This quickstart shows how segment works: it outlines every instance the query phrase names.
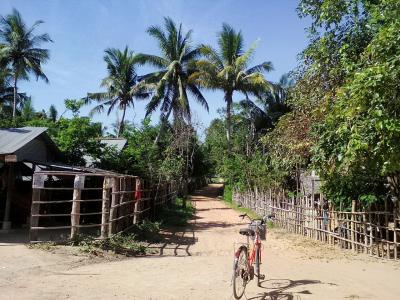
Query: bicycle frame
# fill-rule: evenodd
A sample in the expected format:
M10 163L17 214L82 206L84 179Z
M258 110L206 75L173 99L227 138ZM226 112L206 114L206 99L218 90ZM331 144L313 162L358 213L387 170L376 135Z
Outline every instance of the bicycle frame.
M262 246L260 237L258 232L256 232L254 238L251 249L250 251L250 238L251 237L247 236L247 240L246 247L248 255L247 256L247 261L249 266L250 266L254 265L256 258L256 252L258 248L259 250L259 256L260 254L259 260L261 264L262 250ZM241 247L240 247L238 251L235 253L235 257L238 258L240 253Z
M260 257L259 258L261 263L261 256L262 252L261 241L257 232L256 234L253 243L251 251L250 251L248 246L248 253L251 255L248 255L248 262L251 267L254 263L256 258L256 252L258 248ZM248 244L249 246L249 237L247 237L248 241L247 245Z

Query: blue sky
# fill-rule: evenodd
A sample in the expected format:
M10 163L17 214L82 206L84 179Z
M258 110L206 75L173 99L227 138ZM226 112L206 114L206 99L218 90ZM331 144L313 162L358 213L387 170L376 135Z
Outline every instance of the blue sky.
M46 22L39 27L38 32L48 32L55 43L47 45L51 52L51 60L43 67L51 83L36 82L34 78L29 82L20 82L20 90L32 95L34 107L47 110L51 104L55 104L60 114L64 109L64 98L81 98L88 92L99 91L100 82L106 75L106 69L103 60L104 49L111 47L122 48L127 45L136 52L158 54L157 43L144 32L149 25L162 24L163 16L171 16L177 23L182 22L185 29L193 29L193 42L216 44L216 34L224 21L237 29L241 29L245 39L246 47L256 40L260 39L254 58L254 64L272 60L275 70L265 75L268 80L277 81L282 74L295 68L297 55L306 45L307 35L304 29L308 24L307 20L299 19L296 13L297 0L257 0L249 1L227 0L66 0L0 0L0 15L8 15L13 7L19 10L28 25L40 19ZM210 107L209 113L197 105L192 104L195 118L207 126L212 119L218 116L217 109L224 106L223 94L219 92L204 92ZM145 102L138 102L134 109L127 112L127 119L136 123L140 122L144 115ZM116 113L108 115L104 114L95 116L95 121L100 121L107 125L115 121ZM140 68L137 73L142 74L149 72L149 68ZM242 100L241 94L235 94L233 100ZM81 114L86 115L90 108L84 108Z

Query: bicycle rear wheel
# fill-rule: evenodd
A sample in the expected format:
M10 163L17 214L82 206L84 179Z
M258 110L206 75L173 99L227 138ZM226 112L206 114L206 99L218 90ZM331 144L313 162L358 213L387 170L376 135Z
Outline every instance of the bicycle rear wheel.
M235 258L235 262L233 276L233 294L235 299L239 299L243 296L247 283L249 280L249 268L247 256L247 249L244 245L238 249L239 255Z

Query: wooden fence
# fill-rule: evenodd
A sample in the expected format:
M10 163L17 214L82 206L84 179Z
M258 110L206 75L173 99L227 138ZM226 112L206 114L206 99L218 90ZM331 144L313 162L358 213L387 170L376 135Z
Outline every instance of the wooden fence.
M399 259L399 242L400 220L398 207L392 203L386 203L385 208L393 207L392 211L357 211L357 205L353 200L351 212L333 210L329 202L312 197L290 198L282 191L272 191L260 192L256 190L242 193L234 191L232 200L239 205L249 208L261 216L273 213L275 214L275 224L279 227L283 228L290 232L302 235L307 237L359 253L363 252L376 257L395 260Z
M146 217L152 217L159 207L166 205L177 196L178 185L173 182L163 182L152 186L135 176L129 176L112 173L89 173L50 171L42 171L34 173L33 182L30 228L30 242L49 240L64 240L74 237L80 233L89 233L100 238L106 238L118 232L126 230Z

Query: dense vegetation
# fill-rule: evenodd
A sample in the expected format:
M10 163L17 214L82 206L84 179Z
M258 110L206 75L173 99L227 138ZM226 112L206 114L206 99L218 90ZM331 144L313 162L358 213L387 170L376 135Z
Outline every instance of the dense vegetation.
M267 61L250 67L256 43L245 50L243 34L225 23L218 33L217 46L207 45L196 46L191 39L191 30L186 32L170 18L165 18L163 26L150 26L147 31L159 46L159 54L134 53L129 49L120 50L112 48L106 50L104 59L108 73L101 84L106 91L87 94L76 100L65 99L66 109L72 117L66 118L50 106L48 111L35 112L28 96L17 91L18 80L28 80L31 74L47 80L40 67L49 57L48 51L39 47L51 41L48 35L34 35L38 22L31 29L26 26L16 11L0 20L0 122L3 127L28 125L49 127L49 132L65 155L66 162L73 164L85 164L84 155L94 156L99 167L142 176L155 181L174 179L187 183L190 177L216 175L223 177L228 184L237 189L281 187L297 192L301 172L317 171L324 181L324 194L336 205L346 207L355 199L365 208L378 208L386 197L399 198L400 152L399 86L400 68L400 2L396 0L300 0L298 7L299 17L311 19L308 46L300 53L298 66L275 83L268 81L264 74L272 69L272 63ZM201 92L206 89L223 91L225 106L219 112L221 116L210 123L203 142L199 140L191 115L190 103L194 99L208 111L208 103ZM89 105L94 101L98 102L91 113L116 110L122 111L122 118L117 121L111 133L78 112L83 105ZM126 112L140 99L147 101L147 118L140 124L133 124L125 118ZM128 141L128 147L120 154L111 149L100 147L99 136L124 136ZM156 110L161 111L158 125L152 125L150 118ZM141 65L154 66L154 71L148 74L140 74ZM233 101L233 94L241 94L244 99L238 102ZM17 60L21 46L26 59Z
M223 135L224 117L214 120L208 130L206 141L215 170L237 188L280 186L295 191L300 171L315 169L324 180L324 192L335 205L349 207L351 200L357 200L366 208L378 208L382 200L389 196L394 200L399 198L400 126L399 112L400 40L399 24L400 18L400 2L395 0L331 0L319 1L301 0L298 9L299 16L311 18L312 23L309 29L309 44L301 54L298 67L289 74L294 84L281 85L282 93L254 98L260 106L236 104L233 124L232 155L228 155L227 142Z

